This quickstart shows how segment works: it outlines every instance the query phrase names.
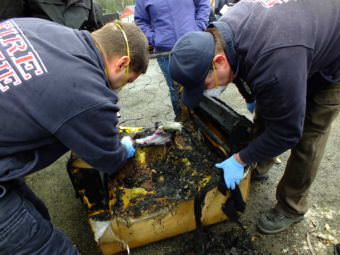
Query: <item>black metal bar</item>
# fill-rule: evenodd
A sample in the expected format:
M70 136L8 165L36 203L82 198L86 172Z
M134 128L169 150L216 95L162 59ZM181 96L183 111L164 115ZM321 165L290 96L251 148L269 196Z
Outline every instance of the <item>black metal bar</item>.
M210 129L197 115L193 114L192 115L192 116L195 122L202 130L206 135L210 137L213 141L224 149L226 153L230 154L231 149L211 130Z
M170 51L168 52L164 52L154 53L149 55L149 59L159 58L161 57L165 57L170 55Z
M229 149L229 153L234 153L238 151L247 146L251 139L252 127L252 122L244 116L239 114L230 107L225 103L217 98L203 96L203 98L198 108L193 111L197 114L201 121L205 121L212 122L213 126L223 134L228 142Z

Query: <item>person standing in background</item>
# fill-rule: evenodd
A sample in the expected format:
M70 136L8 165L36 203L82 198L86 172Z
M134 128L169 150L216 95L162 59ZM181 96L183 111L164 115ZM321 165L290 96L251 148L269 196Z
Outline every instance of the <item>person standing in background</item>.
M210 0L178 0L162 1L140 0L136 0L135 15L135 22L145 34L150 45L153 46L155 53L167 52L171 50L178 39L187 32L196 31L202 31L206 29L208 23L210 11ZM163 73L169 89L172 106L176 117L179 117L181 110L178 90L170 76L168 67L169 65L169 57L167 56L157 58L158 63Z

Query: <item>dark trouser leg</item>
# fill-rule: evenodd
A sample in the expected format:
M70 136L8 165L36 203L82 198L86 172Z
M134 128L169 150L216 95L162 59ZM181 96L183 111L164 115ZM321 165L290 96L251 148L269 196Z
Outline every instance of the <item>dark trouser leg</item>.
M260 135L264 131L265 127L265 124L263 119L261 116L261 109L258 107L256 107L255 112L254 120L253 137L255 138ZM261 162L257 162L256 169L258 175L262 176L266 174L274 164L274 160L272 159L269 160Z
M181 105L179 93L179 89L172 79L171 78L169 71L169 57L161 57L156 59L162 72L165 78L170 93L170 97L173 109L176 117L179 117L181 112Z
M333 84L325 84L324 88L313 95L310 95L307 101L307 107L303 134L301 139L297 145L293 148L283 176L279 183L276 195L277 201L276 209L286 216L291 217L299 216L305 214L308 209L307 198L309 189L315 177L321 161L330 131L331 124L338 114L340 105L340 82Z
M50 216L47 208L42 200L34 194L30 188L27 185L22 178L14 180L13 180L11 185L19 192L28 200L32 203L39 212L46 220L50 220Z
M24 255L28 254L33 255L78 255L79 253L67 237L53 226L49 221L42 217L30 201L25 198L21 193L15 190L15 186L0 184L1 186L5 186L6 191L4 196L0 196L0 255Z

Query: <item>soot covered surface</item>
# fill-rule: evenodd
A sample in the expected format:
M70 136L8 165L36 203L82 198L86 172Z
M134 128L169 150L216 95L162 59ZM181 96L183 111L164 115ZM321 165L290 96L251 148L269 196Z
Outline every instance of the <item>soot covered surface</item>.
M264 253L260 253L254 249L250 236L246 232L240 228L234 228L226 232L214 232L207 229L202 231L198 230L193 233L190 238L187 239L183 245L179 245L179 249L173 252L167 253L164 255L261 255Z
M172 138L170 144L138 148L136 158L143 154L147 158L145 164L141 163L137 160L132 160L119 175L111 179L109 183L109 189L112 193L115 200L112 210L115 215L137 217L143 215L152 213L162 208L172 206L170 205L180 201L193 199L197 192L208 185L214 187L218 182L220 175L220 170L214 167L216 163L222 161L224 158L215 148L211 146L198 130L193 127L190 123L186 123L181 131L172 132ZM133 139L149 135L154 130L147 130L137 134Z

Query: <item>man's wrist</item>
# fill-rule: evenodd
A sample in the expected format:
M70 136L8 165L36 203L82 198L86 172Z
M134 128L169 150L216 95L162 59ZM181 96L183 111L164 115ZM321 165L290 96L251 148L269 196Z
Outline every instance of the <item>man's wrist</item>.
M239 155L239 153L235 153L237 154L234 154L234 158L235 158L237 162L243 165L245 165L247 164L243 161L242 160Z

